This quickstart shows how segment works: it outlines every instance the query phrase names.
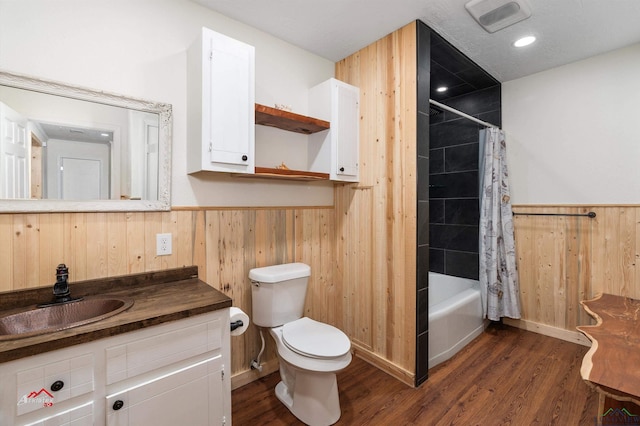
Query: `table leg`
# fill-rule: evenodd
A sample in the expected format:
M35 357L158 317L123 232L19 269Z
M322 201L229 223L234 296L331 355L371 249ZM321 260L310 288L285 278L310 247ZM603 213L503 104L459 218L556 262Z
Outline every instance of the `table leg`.
M596 422L597 426L601 426L602 424L602 419L604 414L605 406L606 395L602 392L598 392L599 397L598 402L598 406Z

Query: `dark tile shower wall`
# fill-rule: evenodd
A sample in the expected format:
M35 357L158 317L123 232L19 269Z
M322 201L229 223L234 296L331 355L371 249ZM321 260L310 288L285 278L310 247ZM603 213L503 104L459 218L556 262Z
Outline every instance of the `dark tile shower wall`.
M429 164L430 160L429 137L429 119L431 30L421 22L417 21L417 75L418 79L417 90L417 157L417 246L416 297L416 368L415 385L418 386L428 378L428 283L429 261Z
M432 98L486 121L500 125L500 83L463 55L419 20L417 26L417 192L417 217L416 326L416 368L415 385L418 386L428 378L428 301L429 271L474 278L478 278L478 225L479 221L478 190L478 132L480 128L477 124L445 111L434 116L428 99ZM446 84L450 89L447 95L437 94L433 88Z
M478 279L479 198L478 180L479 131L485 127L445 110L436 114L432 112L429 129L429 223L430 271L466 278ZM500 125L500 85L444 100L441 102L484 121Z

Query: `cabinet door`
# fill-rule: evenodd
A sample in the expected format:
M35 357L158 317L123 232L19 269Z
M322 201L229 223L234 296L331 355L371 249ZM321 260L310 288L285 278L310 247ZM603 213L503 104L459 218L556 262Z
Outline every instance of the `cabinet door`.
M107 426L164 425L168 426L183 425L221 425L225 423L225 381L224 368L221 354L208 359L160 376L107 397Z
M204 136L208 138L210 160L213 165L231 165L230 169L221 168L222 171L253 173L255 108L254 81L254 47L212 31L204 31L205 44L208 48L208 57L204 58L205 78L203 95L205 100L203 115Z
M311 88L309 92L309 109L311 115L331 123L331 127L328 133L320 132L309 135L313 156L309 161L311 171L323 172L329 169L331 181L359 182L359 123L360 119L359 106L359 88L332 78Z
M354 181L358 181L359 133L359 90L355 87L335 81L334 94L333 101L338 103L332 107L335 112L332 124L332 131L335 131L334 140L336 175L336 180Z

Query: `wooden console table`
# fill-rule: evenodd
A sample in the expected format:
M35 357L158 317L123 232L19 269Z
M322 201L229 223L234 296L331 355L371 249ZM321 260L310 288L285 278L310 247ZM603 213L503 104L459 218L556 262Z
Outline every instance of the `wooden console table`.
M640 356L640 300L606 294L601 294L593 299L581 302L585 310L597 321L596 325L576 327L592 341L592 346L584 357L580 371L583 379L599 393L599 402L597 418L599 423L611 409L627 410L620 412L624 415L632 414L640 416Z

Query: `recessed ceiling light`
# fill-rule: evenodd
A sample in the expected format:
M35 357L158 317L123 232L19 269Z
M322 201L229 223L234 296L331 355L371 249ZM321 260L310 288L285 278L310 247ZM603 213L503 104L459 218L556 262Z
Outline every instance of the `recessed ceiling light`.
M101 136L106 137L110 136L109 135L108 133L101 133Z
M517 47L523 47L531 44L536 41L536 37L534 36L527 36L521 38L514 42L514 46Z
M448 87L442 86L436 89L437 92L444 92L448 90Z

